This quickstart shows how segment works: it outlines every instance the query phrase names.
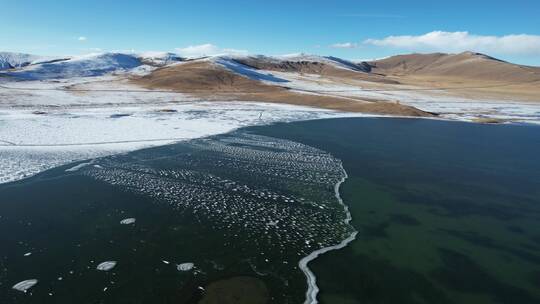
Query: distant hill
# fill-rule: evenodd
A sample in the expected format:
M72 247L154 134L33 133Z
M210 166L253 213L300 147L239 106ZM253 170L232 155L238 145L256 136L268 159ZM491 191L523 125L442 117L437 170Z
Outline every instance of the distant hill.
M540 68L514 64L491 57L483 54L471 52L465 52L458 54L446 54L442 53L398 55L383 59L369 62L372 72L389 76L429 76L455 78L470 79L478 81L519 82L529 82L540 81Z
M94 54L75 57L60 61L47 62L39 64L34 64L23 69L13 71L11 74L16 77L28 79L57 79L77 77L97 76L116 71L134 68L141 65L141 61L132 55L117 53L105 53L103 54Z
M374 113L410 113L410 109L399 105L395 92L410 91L405 98L409 98L414 91L444 91L455 96L484 100L522 100L540 102L540 68L509 63L483 54L468 52L457 54L447 54L441 53L400 55L368 62L355 62L335 57L300 54L281 56L248 55L240 56L221 55L196 58L183 58L177 54L164 52L126 53L104 53L67 57L47 57L24 54L0 52L0 77L4 80L50 80L115 74L124 77L141 86L153 89L164 89L203 95L208 98L229 93L237 100L284 101L291 103L345 110L362 111ZM377 102L385 102L383 109ZM411 113L421 115L427 113Z
M287 82L264 71L257 68L240 63L242 58L223 57L219 57L199 59L160 68L147 75L132 79L135 84L151 89L164 89L187 93L202 97L206 100L229 100L273 102L325 108L345 111L410 116L431 116L433 115L412 107L392 102L369 102L364 100L333 96L299 93L286 87Z
M174 53L160 52L147 52L138 54L124 53L100 53L77 56L65 57L47 57L27 54L6 52L0 52L0 70L6 70L7 75L14 76L18 78L32 80L58 79L76 77L97 76L120 71L126 71L144 65L159 67L176 63L185 60Z

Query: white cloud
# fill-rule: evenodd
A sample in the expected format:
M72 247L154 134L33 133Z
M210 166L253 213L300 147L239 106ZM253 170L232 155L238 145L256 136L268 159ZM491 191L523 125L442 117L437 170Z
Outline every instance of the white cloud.
M226 48L221 48L215 45L209 43L207 44L189 46L184 48L176 48L175 50L179 55L187 57L208 56L218 55L222 54L237 55L244 55L249 53L245 50L232 49Z
M347 49L356 48L359 46L355 43L347 42L343 43L338 43L330 45L331 48L342 48Z
M138 52L134 49L113 49L115 50L110 50L110 52L115 53L133 54L134 54Z
M86 41L87 39L88 38L84 36L80 36L80 38L79 36L77 40L80 41Z
M494 54L517 55L540 55L540 35L517 34L498 36L491 36L475 35L465 31L459 32L434 31L422 35L414 36L409 35L399 36L391 36L381 39L368 39L364 41L364 44L387 47L391 47L416 51L435 51L452 52L473 51Z

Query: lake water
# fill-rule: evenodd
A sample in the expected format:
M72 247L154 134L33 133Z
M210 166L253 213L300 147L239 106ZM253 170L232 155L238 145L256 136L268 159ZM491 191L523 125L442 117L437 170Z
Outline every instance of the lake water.
M310 263L320 289L319 300L324 303L539 303L540 296L540 127L530 126L489 125L410 119L349 118L288 123L242 129L233 133L59 167L22 181L0 185L0 303L164 303L212 303L234 299L241 303L302 303L307 287L305 275L298 266L298 261L316 249L335 245L355 231L359 234L345 249L329 252ZM334 187L345 175L349 176L339 190L353 217L352 226L345 223L347 215L335 196ZM25 293L12 289L13 284L30 279L39 281ZM97 270L99 264L108 261L116 262L115 267L107 271Z
M305 277L298 265L299 260L317 249L337 244L353 232L353 227L345 223L347 215L336 197L334 186L346 176L340 161L327 152L295 142L238 132L79 163L53 169L23 181L0 186L0 243L2 247L0 262L0 298L6 302L23 303L156 303L212 303L225 297L242 298L244 303L298 303L303 301L307 287ZM26 280L37 280L37 284L24 292L12 289L15 284ZM246 284L253 287L245 291Z
M352 212L353 224L359 232L356 240L343 250L331 252L316 260L311 267L317 275L321 290L320 301L324 303L540 303L540 126L492 125L409 119L375 119L345 119L301 122L254 129L257 133L298 141L327 151L342 160L349 177L341 189L342 197Z

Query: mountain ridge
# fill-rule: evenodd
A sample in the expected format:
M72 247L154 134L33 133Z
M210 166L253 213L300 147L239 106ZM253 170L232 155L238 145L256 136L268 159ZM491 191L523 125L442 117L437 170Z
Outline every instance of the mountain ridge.
M359 75L343 72L345 71L392 76L426 75L460 77L491 80L502 80L506 77L513 81L528 81L533 74L535 80L540 80L540 67L520 65L501 60L484 54L473 52L464 52L458 54L436 53L418 53L397 55L378 60L357 62L333 56L325 56L301 54L278 56L254 55L238 55L232 56L224 55L212 56L204 58L227 58L254 69L285 72L324 74L331 76L335 74L346 74L341 77L352 77ZM172 52L150 52L136 53L106 52L79 56L65 57L43 56L19 53L0 52L0 70L12 70L16 71L34 66L52 64L47 68L54 68L55 64L62 65L66 62L79 61L84 59L91 60L92 57L98 60L108 57L121 56L125 60L133 56L132 64L128 64L128 68L134 68L136 60L140 61L138 65L144 64L161 67L171 64L188 60L199 60L203 58L186 58ZM126 68L123 64L117 63L116 68Z
M251 91L267 90L267 86L282 87L307 94L331 95L340 99L363 95L362 100L381 100L397 102L388 94L375 91L427 90L452 91L456 96L477 99L523 100L540 102L540 68L513 64L481 53L467 52L456 54L435 53L398 55L369 62L354 62L336 57L301 54L282 56L248 55L222 55L186 58L167 52L147 52L143 53L99 53L39 62L26 60L25 64L14 68L10 62L4 61L9 69L0 72L1 79L32 80L50 80L111 74L129 78L138 85L176 90L181 92L202 91L209 93ZM361 95L354 91L365 91Z

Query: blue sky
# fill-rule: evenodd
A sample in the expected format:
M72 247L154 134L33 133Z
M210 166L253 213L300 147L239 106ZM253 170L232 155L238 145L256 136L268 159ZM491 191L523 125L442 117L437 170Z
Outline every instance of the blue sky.
M232 52L275 55L300 52L338 56L351 59L377 58L400 53L441 51L457 52L467 49L483 52L507 60L523 64L540 65L540 0L490 1L355 1L349 0L327 1L254 1L235 0L225 1L164 1L160 0L144 1L90 1L0 0L3 15L0 19L0 50L25 52L48 55L64 55L117 50L152 51L175 51L186 54Z

